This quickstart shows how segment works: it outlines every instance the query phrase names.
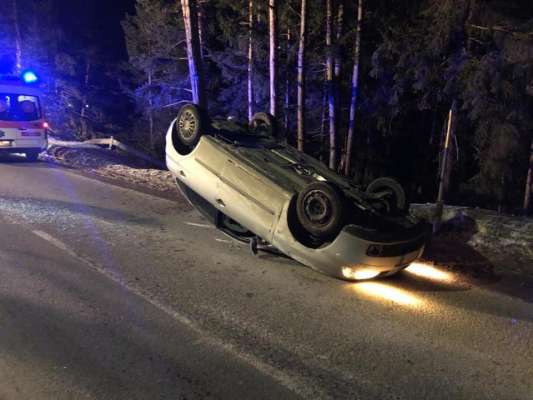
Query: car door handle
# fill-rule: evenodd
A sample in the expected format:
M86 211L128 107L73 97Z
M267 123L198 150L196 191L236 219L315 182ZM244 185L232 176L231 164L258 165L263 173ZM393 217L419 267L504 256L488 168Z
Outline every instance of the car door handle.
M221 207L224 208L225 206L225 204L222 199L216 199L217 204Z

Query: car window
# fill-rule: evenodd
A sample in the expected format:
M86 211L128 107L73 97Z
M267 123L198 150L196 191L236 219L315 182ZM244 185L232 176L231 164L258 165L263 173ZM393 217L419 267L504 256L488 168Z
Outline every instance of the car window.
M0 120L9 121L34 121L40 119L41 113L39 101L38 97L26 95L0 93Z

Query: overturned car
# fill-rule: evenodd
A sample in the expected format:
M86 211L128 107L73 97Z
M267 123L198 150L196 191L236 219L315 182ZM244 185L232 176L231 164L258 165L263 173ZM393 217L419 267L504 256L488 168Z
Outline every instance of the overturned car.
M422 254L428 235L428 225L423 221L419 221L408 213L409 206L403 188L392 178L378 178L364 190L332 171L315 159L276 139L275 120L267 113L257 113L248 127L228 120L212 120L193 104L183 104L168 130L166 140L166 162L182 193L199 211L222 231L235 238L250 243L253 250L258 246L268 246L316 270L342 279L353 280L367 279L394 274L406 267Z

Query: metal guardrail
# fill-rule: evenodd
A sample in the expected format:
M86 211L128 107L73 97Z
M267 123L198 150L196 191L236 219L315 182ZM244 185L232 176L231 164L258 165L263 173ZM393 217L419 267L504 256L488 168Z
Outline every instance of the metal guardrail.
M136 149L117 140L113 137L108 138L103 138L91 139L83 142L69 141L63 141L51 138L49 138L49 145L53 145L57 146L82 149L100 149L105 145L109 150L116 148L126 153L164 169L166 169L166 165L162 162Z

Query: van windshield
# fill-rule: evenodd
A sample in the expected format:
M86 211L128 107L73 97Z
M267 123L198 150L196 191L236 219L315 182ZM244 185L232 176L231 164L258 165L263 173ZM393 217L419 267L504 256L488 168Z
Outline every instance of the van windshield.
M7 121L33 121L41 119L41 111L38 97L27 95L3 93L0 93L0 120Z

